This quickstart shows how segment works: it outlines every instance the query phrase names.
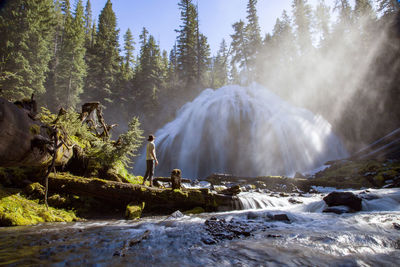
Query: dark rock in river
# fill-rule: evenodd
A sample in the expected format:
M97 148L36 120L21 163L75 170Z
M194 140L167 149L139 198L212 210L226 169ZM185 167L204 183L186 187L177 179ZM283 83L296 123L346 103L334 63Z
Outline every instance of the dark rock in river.
M347 206L333 206L335 207L330 207L323 210L324 213L333 213L340 214L347 213L351 212L350 208Z
M293 204L303 204L303 201L293 198L291 198L287 201Z
M286 214L276 214L271 217L272 220L279 221L290 222L290 220Z
M231 187L223 190L218 193L220 193L226 195L236 195L240 193L241 191L241 190L239 185L235 185Z
M257 231L259 227L254 226L242 221L238 221L234 220L227 221L223 218L219 219L212 217L205 221L205 227L208 233L212 237L203 237L202 240L205 244L214 244L219 241L226 240L226 239L231 240L235 238L246 237L250 236L252 232Z
M336 206L342 206L342 205L350 207L353 211L360 211L362 208L362 199L358 197L354 194L351 192L333 192L324 197L323 199L329 207Z

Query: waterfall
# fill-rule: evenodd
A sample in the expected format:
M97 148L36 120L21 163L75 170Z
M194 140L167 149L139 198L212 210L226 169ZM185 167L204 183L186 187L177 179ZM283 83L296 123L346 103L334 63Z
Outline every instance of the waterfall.
M235 85L225 86L216 90L206 89L194 100L186 104L179 110L175 119L156 132L156 151L160 163L156 170L156 176L169 176L170 171L175 168L181 169L183 177L193 178L203 178L213 173L228 173L241 176L284 175L291 175L297 171L304 172L323 165L326 161L346 157L347 153L338 137L332 132L331 125L319 115L314 114L308 110L290 105L267 89L255 83L247 87ZM135 173L139 174L144 173L145 167L144 152L135 165Z

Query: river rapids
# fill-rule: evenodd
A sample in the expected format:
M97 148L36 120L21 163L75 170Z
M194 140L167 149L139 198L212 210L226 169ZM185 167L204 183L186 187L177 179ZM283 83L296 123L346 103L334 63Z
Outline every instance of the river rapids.
M362 202L362 212L339 214L321 212L327 206L322 199L326 192L281 197L271 193L246 192L239 195L239 200L244 210L193 215L183 215L178 212L171 216L146 217L138 221L115 220L49 224L25 227L0 228L0 263L11 266L178 266L400 266L400 189L370 189L362 191L352 191L357 194L366 196ZM149 236L138 243L126 246L130 241L136 239L148 230ZM273 218L280 214L285 214L289 220L277 220ZM215 222L223 223L227 228L217 229Z

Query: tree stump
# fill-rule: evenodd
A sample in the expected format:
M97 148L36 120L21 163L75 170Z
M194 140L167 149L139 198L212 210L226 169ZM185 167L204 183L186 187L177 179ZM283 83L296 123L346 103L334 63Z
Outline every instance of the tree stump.
M179 169L173 169L171 173L171 185L172 189L181 189L181 170Z

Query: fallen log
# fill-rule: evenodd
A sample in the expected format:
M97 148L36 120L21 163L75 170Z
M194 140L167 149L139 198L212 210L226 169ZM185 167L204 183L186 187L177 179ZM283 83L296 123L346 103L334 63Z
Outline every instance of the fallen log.
M188 189L182 190L162 189L151 187L147 187L136 184L122 183L113 181L103 180L95 178L86 178L69 175L64 173L55 175L52 172L49 176L49 188L52 193L64 193L77 195L90 196L111 203L116 206L123 207L132 202L146 202L145 210L172 211L179 209L182 210L188 210L197 207L202 207L207 211L226 210L233 209L232 197L218 194L210 193L208 189Z
M153 182L166 182L171 183L171 178L169 177L155 177L153 180ZM181 178L181 182L184 183L191 183L192 181L192 180L185 178Z

